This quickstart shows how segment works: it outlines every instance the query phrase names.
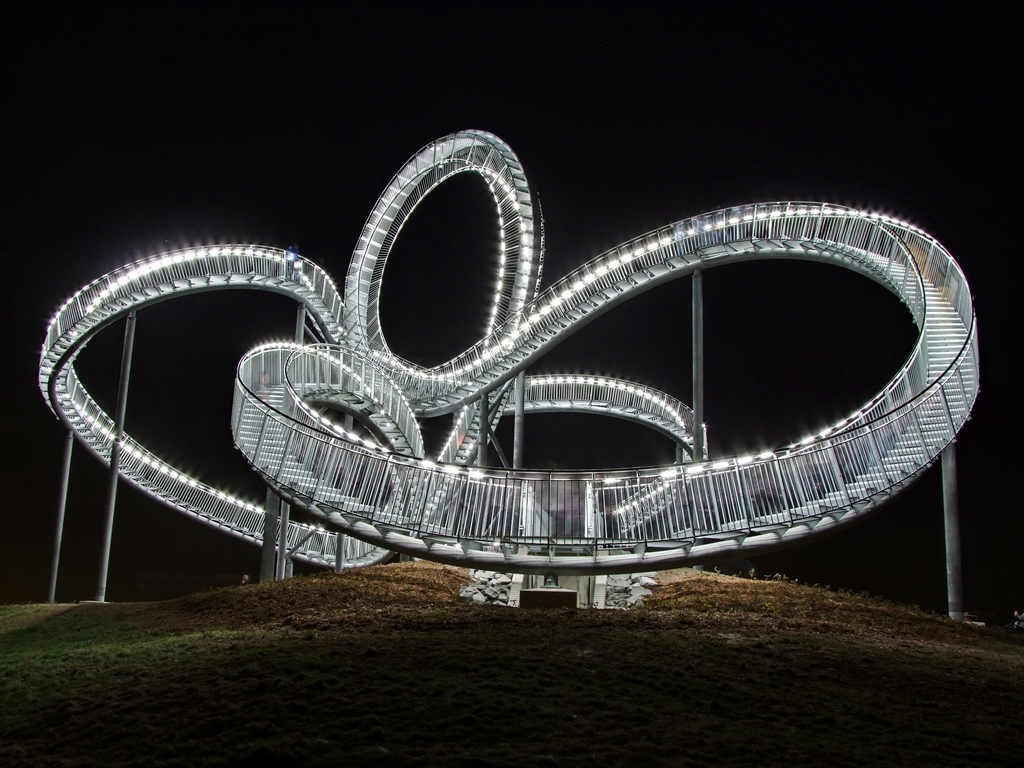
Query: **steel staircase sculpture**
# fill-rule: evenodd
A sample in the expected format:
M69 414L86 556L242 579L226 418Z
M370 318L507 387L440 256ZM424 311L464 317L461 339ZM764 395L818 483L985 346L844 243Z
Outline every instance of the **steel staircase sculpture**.
M356 564L376 561L385 548L453 564L513 572L583 574L648 570L757 554L835 530L874 511L922 475L967 421L979 389L974 305L960 267L936 240L912 225L880 215L824 203L780 202L734 207L675 222L600 254L543 291L538 291L543 255L541 219L518 160L505 143L488 133L467 131L444 137L422 149L396 174L371 212L350 262L343 298L320 267L304 261L301 275L286 275L282 251L254 246L223 246L170 253L117 270L81 290L58 312L48 332L40 363L40 386L55 411L102 460L109 454L111 422L77 382L72 361L88 338L133 308L187 292L231 288L274 290L302 302L324 345L269 344L249 352L238 365L231 422L237 447L271 488L320 522L298 526L289 542L303 543L297 557L319 564L333 563L334 529L366 542L353 556ZM556 472L469 467L481 425L477 401L492 393L491 425L514 407L514 377L588 322L657 285L726 263L779 258L812 260L852 269L885 286L905 303L920 334L911 355L885 388L855 413L816 435L763 454L706 461L692 455L693 412L673 397L635 383L601 377L528 376L524 410L603 413L640 422L673 439L683 449L683 463L664 467L594 472ZM427 369L394 355L381 334L378 302L387 256L403 225L421 199L444 180L462 171L480 174L495 196L501 237L498 278L486 335L470 349L444 364ZM175 508L250 541L260 541L262 514L259 508L200 485L128 439L124 478ZM417 420L454 413L453 429L436 462L426 459ZM359 435L336 424L328 410L347 412L363 426Z

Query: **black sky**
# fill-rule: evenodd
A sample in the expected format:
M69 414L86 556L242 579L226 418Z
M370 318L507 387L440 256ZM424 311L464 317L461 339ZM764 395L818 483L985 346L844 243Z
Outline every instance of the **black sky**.
M951 249L969 279L978 309L983 392L959 445L967 609L997 612L1024 607L1019 565L1022 532L1017 473L1020 422L1016 290L1019 280L1019 52L999 19L980 10L954 13L868 4L775 5L715 4L695 10L655 4L394 4L371 11L346 5L233 3L208 5L4 5L0 11L0 246L8 274L3 282L2 479L0 602L43 599L51 550L62 430L35 386L39 349L50 314L73 292L113 267L181 245L215 242L297 243L341 283L359 228L385 184L411 154L438 136L468 127L491 131L511 143L543 203L548 244L545 285L608 247L670 221L720 206L777 199L822 200L890 212L922 226ZM857 275L821 265L769 262L714 270L706 276L707 413L712 453L726 455L785 443L845 415L883 386L909 353L915 332L899 300ZM146 446L204 479L256 500L262 488L232 447L228 423L232 376L239 357L257 342L290 335L294 309L279 296L221 293L170 301L140 313L127 426ZM432 364L472 343L484 325L495 260L496 220L482 184L464 176L444 186L415 212L389 263L382 299L387 337L399 353ZM760 570L876 593L944 610L941 488L936 468L891 507L843 535L756 561ZM683 279L609 313L551 353L533 371L601 373L633 378L689 401L689 282ZM257 572L258 553L121 487L108 596L131 600L138 572ZM527 463L555 467L634 465L668 460L671 448L664 439L619 422L548 415L527 422ZM104 469L82 450L75 454L58 600L85 599L94 591ZM122 333L120 324L100 334L78 360L82 379L102 404L112 405Z

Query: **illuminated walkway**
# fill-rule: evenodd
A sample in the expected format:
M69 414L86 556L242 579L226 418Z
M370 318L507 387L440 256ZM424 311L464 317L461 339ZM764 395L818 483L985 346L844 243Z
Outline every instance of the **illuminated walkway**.
M958 265L941 245L919 229L887 217L823 203L782 202L734 207L669 224L598 255L541 292L538 288L543 256L539 215L518 160L501 139L482 132L464 132L439 139L418 152L388 184L361 233L341 292L322 269L308 261L294 274L278 249L244 245L192 249L154 257L106 274L67 301L49 327L40 362L40 387L56 414L104 461L110 457L113 423L75 377L74 358L91 335L135 309L185 293L224 289L256 289L280 292L303 304L316 344L270 344L249 352L238 365L232 419L235 443L271 488L321 522L291 525L288 539L300 560L334 565L337 530L349 534L349 564L376 562L384 553L378 546L433 560L505 572L585 574L650 570L751 555L830 532L873 511L911 483L937 459L966 421L978 391L975 314L970 291ZM883 390L840 423L796 443L757 455L692 460L694 416L689 406L641 384L599 377L559 376L526 377L522 392L524 413L550 411L603 413L643 423L678 443L678 464L635 470L555 473L471 465L489 441L480 439L482 401L491 426L516 407L516 376L589 321L657 285L729 262L780 258L814 260L858 271L898 295L921 333L908 360ZM403 225L419 201L445 179L461 171L480 174L493 193L502 238L486 337L448 363L426 369L393 355L382 335L378 303L386 258ZM263 509L194 481L126 436L121 462L122 476L163 503L251 542L262 541ZM453 413L453 429L438 457L425 458L418 421ZM329 409L349 414L363 426L358 435L331 419Z

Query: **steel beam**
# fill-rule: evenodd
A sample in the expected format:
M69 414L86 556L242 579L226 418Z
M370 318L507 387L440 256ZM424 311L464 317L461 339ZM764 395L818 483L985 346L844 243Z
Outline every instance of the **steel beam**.
M288 559L287 540L290 512L290 506L287 502L281 501L278 530L278 538L276 572L275 577L278 581L286 579L286 563Z
M305 331L306 309L304 304L299 303L296 316L295 337L295 343L301 345L305 344Z
M53 554L47 597L47 602L52 604L55 600L55 595L64 520L65 514L71 462L74 440L74 430L68 430L65 440L58 500L58 511Z
M479 467L484 467L488 466L488 454L489 398L487 392L479 398L479 429L476 460Z
M281 502L271 488L267 487L264 512L262 549L259 582L273 581L275 577L275 563L278 520L278 513Z
M133 309L128 315L124 340L114 424L108 480L106 508L101 551L100 567L95 598L95 602L105 602L116 497L127 399L137 315Z
M946 569L948 612L950 618L962 621L964 617L964 606L962 582L962 573L956 465L955 443L950 443L941 455L941 463L943 487Z

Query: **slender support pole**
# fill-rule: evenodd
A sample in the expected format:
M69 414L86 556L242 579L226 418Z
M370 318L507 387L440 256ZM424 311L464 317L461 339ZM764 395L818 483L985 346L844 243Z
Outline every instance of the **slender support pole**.
M66 436L62 464L58 504L58 511L54 545L54 550L47 596L47 602L52 604L55 600L55 593L57 578L68 487L71 461L74 442L74 431L69 429Z
M101 551L100 570L95 598L96 602L105 602L114 515L126 408L136 322L136 313L133 309L128 315L123 349L110 460L106 510Z
M304 304L299 303L296 317L295 336L295 343L302 345L305 341L305 328L306 310Z
M271 489L267 488L264 511L263 534L263 540L261 553L260 582L273 581L275 576L275 564L278 518L278 510L281 502Z
M490 424L488 422L488 438L490 445L494 448L503 468L509 469L511 466L503 450L494 433L490 428Z
M287 539L290 511L290 506L287 502L281 501L278 531L278 542L276 580L280 581L286 579L286 561L288 560Z
M521 469L523 465L524 441L525 413L525 371L521 371L516 378L515 389L514 437L512 467L514 469Z
M488 464L488 456L489 398L487 394L483 394L479 400L479 430L477 452L477 466L485 468Z
M345 564L345 550L347 542L347 536L339 531L336 535L336 547L335 572L340 573L344 570Z
M703 461L705 456L704 409L703 334L703 313L702 274L700 268L693 273L692 280L692 352L693 356L692 379L694 423L694 461Z
M344 420L343 422L345 431L351 433L354 428L354 419L352 415L346 413L344 416Z
M684 463L685 453L683 443L677 442L675 445L675 463L680 464Z
M267 580L283 580L290 577L287 537L290 512L289 504L278 498L274 492L268 489L264 522L264 542L261 563L261 581L264 580L265 571ZM297 310L294 339L297 344L304 344L306 311L305 306L300 302ZM276 532L276 554L274 550L275 535Z
M943 487L945 538L948 610L949 618L962 621L964 617L961 556L956 465L955 443L951 443L942 453L941 460Z

